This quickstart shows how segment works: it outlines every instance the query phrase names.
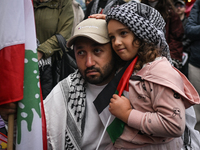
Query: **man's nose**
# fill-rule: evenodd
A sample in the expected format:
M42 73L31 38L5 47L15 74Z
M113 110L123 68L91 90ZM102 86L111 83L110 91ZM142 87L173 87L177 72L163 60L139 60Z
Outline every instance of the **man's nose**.
M95 61L94 58L91 54L88 54L86 60L86 67L91 67L95 65Z

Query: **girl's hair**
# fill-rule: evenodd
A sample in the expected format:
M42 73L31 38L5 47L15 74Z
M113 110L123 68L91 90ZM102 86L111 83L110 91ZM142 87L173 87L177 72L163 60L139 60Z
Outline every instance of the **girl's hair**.
M134 34L134 39L132 44L135 45L136 42L139 42L138 56L138 59L136 64L134 68L135 70L139 70L142 69L143 65L149 62L150 62L154 61L156 57L161 56L161 52L163 52L158 48L157 47L154 43L150 43L146 42L145 41L140 39L136 36ZM115 58L116 64L116 68L118 69L123 67L127 62L127 61L121 59L114 51L114 50L112 46L113 51L113 57ZM112 44L110 41L111 47L112 45Z
M135 43L135 42L139 41L139 46L140 44L138 51L138 60L136 64L134 69L136 70L140 70L143 66L145 64L149 62L150 62L154 61L156 57L161 56L161 50L158 48L157 47L154 43L150 43L146 42L145 41L140 39L136 36L134 36L133 46Z
M155 7L156 11L157 9L159 13L160 11L160 15L161 14L165 21L167 21L168 18L170 18L170 10L175 11L175 7L171 0L158 0L158 2ZM141 0L141 3L143 3L147 5L149 5L148 0Z

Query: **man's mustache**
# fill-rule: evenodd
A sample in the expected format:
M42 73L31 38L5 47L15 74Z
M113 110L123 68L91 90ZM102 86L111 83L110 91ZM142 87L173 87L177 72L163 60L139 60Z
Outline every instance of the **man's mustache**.
M100 72L100 69L93 66L92 67L88 67L85 71L85 74L90 71L93 71Z

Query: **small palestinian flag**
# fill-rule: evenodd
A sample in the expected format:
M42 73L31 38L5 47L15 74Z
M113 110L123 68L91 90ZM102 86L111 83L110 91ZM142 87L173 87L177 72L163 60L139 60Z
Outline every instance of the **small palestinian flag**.
M129 80L133 72L135 64L136 64L138 57L138 55L132 62L128 63L127 64L105 88L102 91L95 100L94 103L95 106L99 114L101 120L104 126L106 127L106 125L109 118L109 124L107 128L107 131L113 143L115 142L118 137L122 134L124 129L125 123L111 114L108 109L109 107L110 99L114 93L119 95L120 97L124 92L128 92L129 90Z

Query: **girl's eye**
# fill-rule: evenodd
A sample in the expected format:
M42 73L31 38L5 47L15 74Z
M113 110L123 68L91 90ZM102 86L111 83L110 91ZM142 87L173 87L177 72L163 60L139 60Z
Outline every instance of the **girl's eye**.
M122 35L126 35L128 33L126 31L122 31L121 34Z
M111 36L109 37L111 41L112 40L114 39L114 36Z

